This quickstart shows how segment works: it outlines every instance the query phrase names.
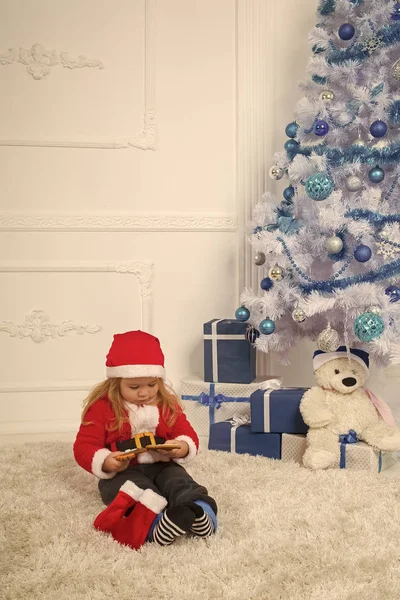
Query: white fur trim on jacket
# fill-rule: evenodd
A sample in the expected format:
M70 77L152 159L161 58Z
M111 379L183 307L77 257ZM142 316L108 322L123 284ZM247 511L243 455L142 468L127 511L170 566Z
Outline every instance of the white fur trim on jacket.
M337 359L342 358L346 358L354 361L358 363L363 367L368 376L369 370L367 366L363 360L358 356L352 353L348 354L348 353L344 351L338 352L332 352L324 353L316 355L313 359L313 370L315 371L328 362Z
M167 506L167 500L152 490L147 488L143 493L140 498L140 503L148 508L157 515Z
M142 432L148 432L155 433L157 427L159 423L159 411L157 406L153 405L145 405L141 406L130 403L125 403L125 406L128 410L132 437L136 434Z
M109 479L113 478L116 474L116 472L107 473L102 470L102 466L104 461L111 452L111 451L106 448L102 448L95 452L92 460L91 469L93 474L100 479Z
M196 445L193 440L189 436L184 435L178 436L174 439L184 441L188 444L189 450L188 454L185 457L181 458L177 458L173 459L175 463L176 462L181 464L186 463L193 459L196 455L197 453L197 449Z
M128 495L133 499L137 502L142 495L144 491L143 489L138 487L134 482L127 480L121 487L119 491L121 491Z
M166 373L165 368L160 365L137 365L123 365L115 367L106 367L106 378L125 378L148 377L155 377L160 378L164 380L166 379Z

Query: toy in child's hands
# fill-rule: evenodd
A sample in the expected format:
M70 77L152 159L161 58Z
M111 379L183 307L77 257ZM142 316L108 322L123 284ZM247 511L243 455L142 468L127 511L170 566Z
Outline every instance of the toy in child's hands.
M312 388L305 393L300 404L300 411L305 422L310 427L307 436L308 447L303 457L303 464L310 469L323 469L339 465L340 457L339 435L347 435L351 429L356 433L358 439L381 451L391 452L400 450L400 430L397 428L389 407L381 400L375 397L373 393L363 387L369 373L369 360L368 353L357 349L349 351L350 360L346 347L342 346L336 352L326 353L319 351L314 353L313 367L318 386Z
M182 447L178 444L174 443L169 444L164 442L163 444L147 445L146 447L142 447L131 449L126 450L123 454L116 456L116 460L121 461L131 459L138 454L145 452L149 450L159 450L157 449L168 450L179 449Z

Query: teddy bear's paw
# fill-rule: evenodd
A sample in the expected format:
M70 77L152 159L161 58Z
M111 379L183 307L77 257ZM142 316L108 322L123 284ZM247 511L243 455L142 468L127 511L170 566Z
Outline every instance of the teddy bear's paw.
M314 470L325 469L334 465L337 459L336 453L321 449L308 449L305 453L303 457L303 463L305 467L309 468Z
M376 447L383 451L391 452L400 450L400 434L397 432L392 435L387 435L380 439L376 441ZM370 444L374 446L375 444Z
M324 415L319 414L317 419L309 419L305 421L308 426L312 428L320 428L325 427L332 422L332 416L330 413L322 414Z

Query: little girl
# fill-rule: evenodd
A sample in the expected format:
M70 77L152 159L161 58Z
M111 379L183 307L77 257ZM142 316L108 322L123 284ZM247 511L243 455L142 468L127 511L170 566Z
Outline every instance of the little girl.
M204 487L195 482L182 466L197 454L199 441L197 435L187 419L173 391L165 383L164 357L158 339L143 331L132 331L115 335L106 360L106 380L96 386L85 400L81 425L74 444L74 456L79 465L99 478L98 485L103 502L109 506L95 519L94 526L100 530L110 532L117 541L137 549L147 540L163 546L170 544L178 537L187 533L205 538L215 532L217 506ZM174 444L174 448L143 451L130 460L123 455L125 450L165 443Z

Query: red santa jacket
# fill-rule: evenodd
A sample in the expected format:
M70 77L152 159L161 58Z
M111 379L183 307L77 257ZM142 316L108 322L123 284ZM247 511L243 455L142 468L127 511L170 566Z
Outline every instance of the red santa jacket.
M198 436L187 419L181 408L178 409L178 416L173 426L168 426L163 418L161 411L161 406L153 406L149 405L139 406L132 404L127 405L126 411L130 422L125 422L120 430L109 431L115 416L108 398L101 398L90 407L85 416L85 421L88 425L81 424L74 445L74 454L76 462L84 469L102 479L108 479L114 477L116 473L107 473L102 471L102 464L111 451L117 451L116 442L130 440L136 433L150 432L167 440L177 439L185 441L190 448L187 457L172 459L176 462L181 463L189 462L197 453L199 444ZM170 459L154 451L148 451L132 459L131 463L153 463Z

